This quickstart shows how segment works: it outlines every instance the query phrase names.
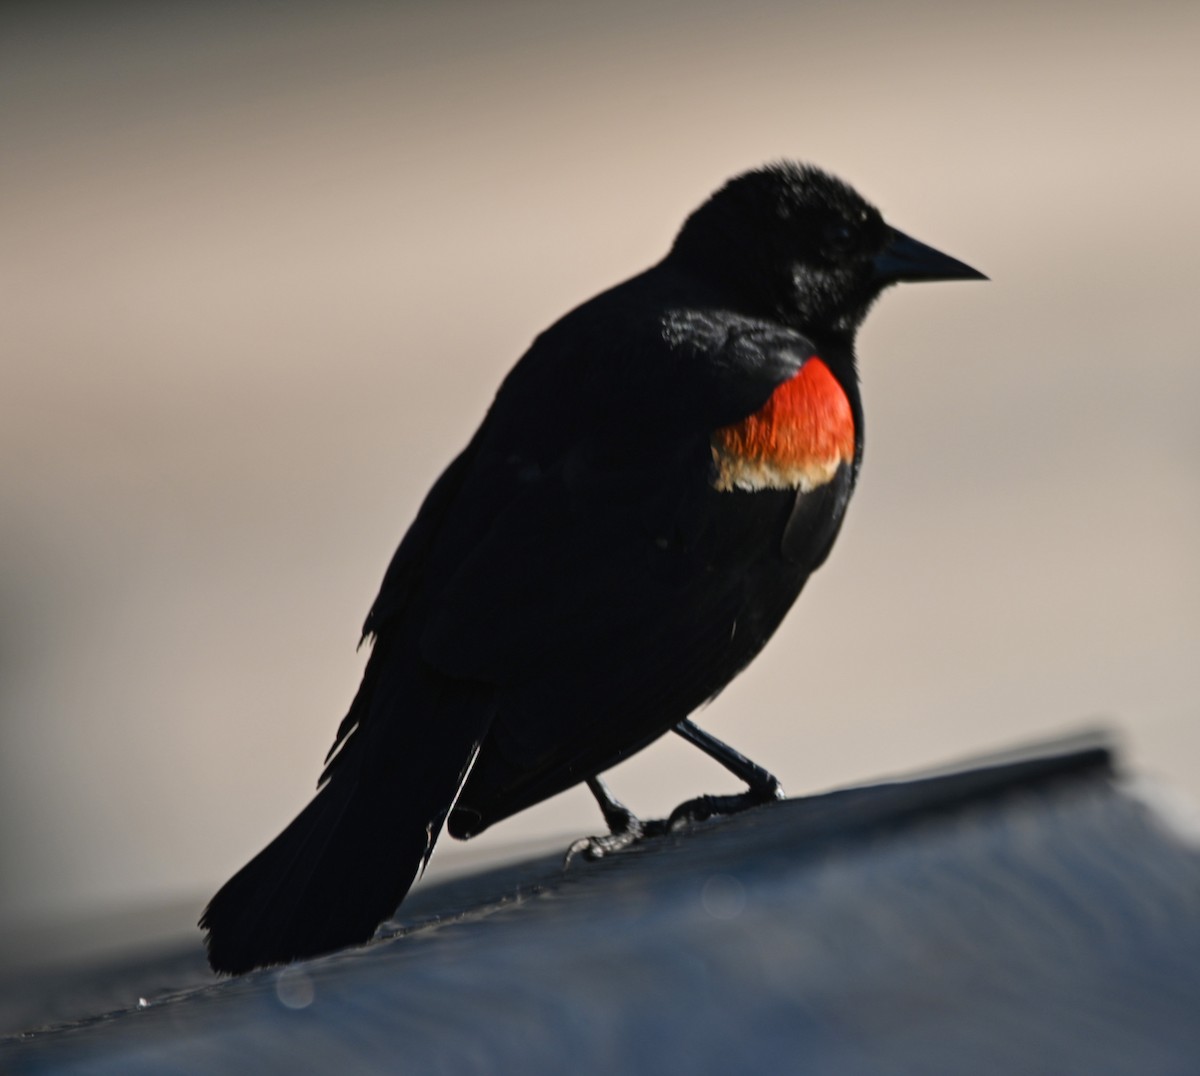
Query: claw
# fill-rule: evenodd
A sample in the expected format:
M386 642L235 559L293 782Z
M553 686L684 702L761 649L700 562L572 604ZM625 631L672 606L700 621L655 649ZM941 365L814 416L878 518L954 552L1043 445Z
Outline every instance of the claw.
M627 827L606 835L581 838L570 845L564 858L563 869L568 869L574 857L578 855L589 861L594 861L624 850L642 838L643 832L642 822L630 814Z
M585 860L594 861L623 850L640 840L646 833L646 828L642 821L613 795L599 776L588 779L587 784L601 808L605 820L611 831L608 835L582 838L574 842L566 852L563 869L568 869L574 856L582 855Z
M731 815L767 803L786 799L786 795L778 781L772 778L770 782L752 787L743 793L734 795L705 795L682 803L673 810L666 821L667 832L674 832L688 825L705 821L715 816Z

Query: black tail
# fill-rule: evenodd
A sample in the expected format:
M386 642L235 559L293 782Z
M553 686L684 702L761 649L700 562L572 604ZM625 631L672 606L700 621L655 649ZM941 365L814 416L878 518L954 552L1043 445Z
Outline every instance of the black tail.
M490 703L475 685L433 683L426 675L409 694L404 713L371 713L344 743L316 797L278 837L226 883L211 900L199 923L207 932L208 960L215 971L239 974L260 966L285 963L369 940L378 925L393 914L427 858L491 719Z

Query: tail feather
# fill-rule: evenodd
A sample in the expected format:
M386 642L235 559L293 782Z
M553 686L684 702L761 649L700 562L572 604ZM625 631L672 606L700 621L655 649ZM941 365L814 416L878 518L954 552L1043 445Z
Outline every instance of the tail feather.
M220 889L205 910L199 924L207 933L208 960L215 971L239 974L260 966L285 963L369 940L380 923L392 915L424 865L490 722L491 708L470 685L451 685L450 691L439 691L435 707L416 706L405 721L400 714L357 730L339 754L339 763L309 805L266 847Z

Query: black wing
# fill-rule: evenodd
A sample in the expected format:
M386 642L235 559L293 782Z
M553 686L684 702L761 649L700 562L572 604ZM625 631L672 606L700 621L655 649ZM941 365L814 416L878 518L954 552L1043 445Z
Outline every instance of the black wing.
M450 824L452 834L463 836L608 767L662 734L723 687L758 653L798 594L814 563L832 540L846 497L821 491L808 496L815 506L803 512L793 491L717 492L712 485L711 433L754 412L815 351L810 342L788 329L734 317L676 311L658 319L653 341L632 341L620 360L601 371L565 351L550 333L526 360L534 375L524 380L519 367L496 402L471 470L444 530L452 557L433 556L438 584L421 638L422 657L449 677L494 683L499 693L495 717ZM522 382L543 392L553 381L539 365L565 364L579 383L531 405Z

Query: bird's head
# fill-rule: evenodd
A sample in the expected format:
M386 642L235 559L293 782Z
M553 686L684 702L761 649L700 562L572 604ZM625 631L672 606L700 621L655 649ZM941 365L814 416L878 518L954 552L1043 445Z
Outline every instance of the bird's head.
M854 333L879 293L890 284L904 281L986 279L978 271L889 227L878 210L840 180L814 167L785 162L746 172L732 179L687 219L669 256L683 271L703 277L735 297L748 313L770 316L809 333Z

